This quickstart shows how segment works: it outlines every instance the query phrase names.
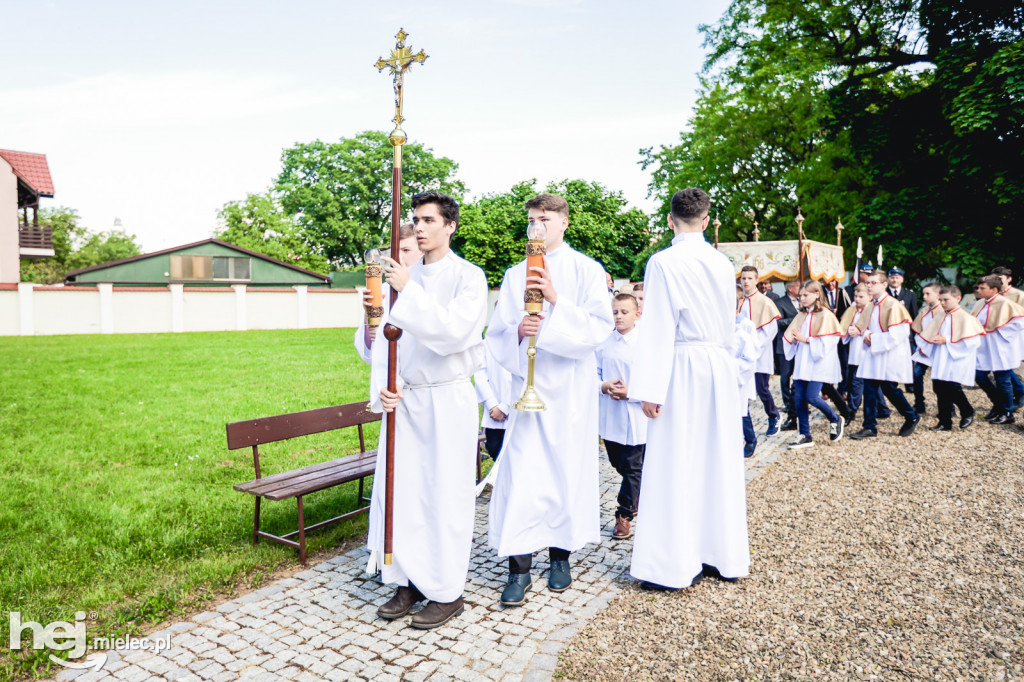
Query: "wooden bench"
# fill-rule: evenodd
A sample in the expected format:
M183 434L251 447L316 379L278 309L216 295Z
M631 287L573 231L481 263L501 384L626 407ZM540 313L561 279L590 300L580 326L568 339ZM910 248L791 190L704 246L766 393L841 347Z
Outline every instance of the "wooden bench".
M306 533L369 511L370 499L365 496L364 482L366 477L374 474L377 451L365 449L363 425L381 420L381 415L369 412L367 401L230 423L226 425L228 449L233 450L248 447L252 449L255 474L255 480L235 485L233 489L255 495L253 544L261 537L298 549L301 563L306 565ZM354 426L358 429L360 452L337 459L264 477L261 473L259 445L345 428ZM367 505L352 511L307 527L305 523L303 500L305 495L355 480L359 480L358 503ZM260 510L262 498L275 501L297 498L298 529L281 537L260 530ZM298 541L290 539L297 535Z

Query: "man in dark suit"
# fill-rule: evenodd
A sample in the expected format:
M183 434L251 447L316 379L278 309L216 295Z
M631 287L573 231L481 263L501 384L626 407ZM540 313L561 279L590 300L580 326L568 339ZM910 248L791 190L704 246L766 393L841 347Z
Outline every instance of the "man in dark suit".
M887 292L902 303L910 315L911 319L916 318L919 310L919 306L917 297L915 293L903 287L905 271L898 267L894 267L888 271L888 283Z
M825 304L839 320L852 303L852 299L845 288L840 288L837 281L831 281L824 284ZM848 390L846 386L846 380L848 365L849 345L841 342L837 348L840 364L841 380L837 387L840 394L846 397Z
M767 281L760 281L757 285L758 291L765 295L774 302L778 301L779 297L773 290L772 287L771 282Z
M776 306L782 316L777 322L779 327L775 340L775 346L774 350L779 371L782 397L787 415L780 429L786 431L797 429L795 404L793 390L792 377L794 370L794 360L786 360L783 345L783 334L798 314L799 304L797 296L801 285L799 279L785 283L786 293L775 301Z

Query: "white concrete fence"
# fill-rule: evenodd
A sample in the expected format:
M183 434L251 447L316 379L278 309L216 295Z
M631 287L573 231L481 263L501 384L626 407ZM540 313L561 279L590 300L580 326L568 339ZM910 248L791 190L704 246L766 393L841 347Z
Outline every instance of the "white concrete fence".
M245 285L213 288L185 287L179 283L163 287L116 287L108 283L79 287L46 286L21 283L0 286L0 336L33 335L143 333L351 327L359 325L363 318L361 295L355 290L310 288L301 285L290 288L250 288Z

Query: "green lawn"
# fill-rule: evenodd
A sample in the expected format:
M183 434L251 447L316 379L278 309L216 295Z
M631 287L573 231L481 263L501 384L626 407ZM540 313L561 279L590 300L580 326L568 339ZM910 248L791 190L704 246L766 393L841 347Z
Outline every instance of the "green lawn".
M7 648L9 611L21 611L23 621L74 620L74 611L98 611L97 633L127 633L196 605L196 599L232 585L254 571L297 560L297 551L265 541L254 547L251 542L253 497L233 491L233 484L253 478L250 450L227 451L224 426L227 422L367 399L368 370L352 348L352 329L173 334L37 337L0 337L0 637L0 678L29 673L45 656L11 657ZM268 446L260 451L264 475L341 456L359 449L355 429ZM354 506L357 483L311 495L306 505L308 524ZM366 533L364 515L308 537L311 552ZM295 529L295 501L264 504L262 525L268 532L281 533ZM368 447L376 446L377 427L367 430Z

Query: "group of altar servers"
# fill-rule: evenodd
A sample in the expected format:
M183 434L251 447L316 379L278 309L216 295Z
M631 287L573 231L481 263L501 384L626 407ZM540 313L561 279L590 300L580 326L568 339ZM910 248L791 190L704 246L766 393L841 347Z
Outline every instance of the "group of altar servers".
M487 330L487 286L484 271L453 254L448 244L458 225L458 204L449 196L434 192L413 197L414 223L402 229L402 259L383 258L387 286L401 293L382 321L400 327L397 392L387 390L387 346L366 326L356 331L355 346L371 366L370 409L384 413L368 530L369 571L398 589L377 611L383 619L401 619L423 600L428 604L411 617L412 627L436 628L463 612L477 490L490 483L488 545L507 561L508 575L498 600L507 608L523 605L538 586L532 573L534 553L548 550L547 589L558 593L572 587L571 553L600 540L598 436L604 437L611 462L622 476L613 538L633 536L632 522L642 506L645 522L636 525L630 573L648 590L683 589L708 576L731 582L748 574L750 564L744 480L744 432L753 430L746 405L755 392L769 409L770 352L780 316L773 302L757 290L757 272L738 290L732 263L705 240L710 200L702 190L691 188L675 193L667 220L675 236L670 247L652 256L636 296L612 296L602 266L564 242L569 205L558 195L540 194L525 204L528 222L546 226L546 266L527 272L526 260L506 270ZM910 319L900 302L886 302L883 276L872 276L874 292L858 289L856 313L838 320L826 304L831 300L817 282L804 282L799 293L800 312L784 331L785 355L793 361L801 440L810 440L806 405L822 408L832 425L829 435L841 437L848 408L832 414L817 392L838 382L837 344L850 343L850 364L865 381L865 432L871 435L868 402L877 407L880 391L893 399L892 382L908 382ZM1019 364L1024 350L1024 311L997 289L977 318L959 311L956 288L948 288L919 330L921 361L930 361L941 408L948 401L967 415L961 390L968 356L996 373L992 396L1012 383L1002 366ZM384 554L385 432L395 414L394 552L388 564ZM529 338L536 337L534 386L547 409L522 412L511 407L527 380ZM479 403L483 404L485 438L495 463L480 488L473 478ZM522 296L528 287L544 296L541 315L525 315Z

